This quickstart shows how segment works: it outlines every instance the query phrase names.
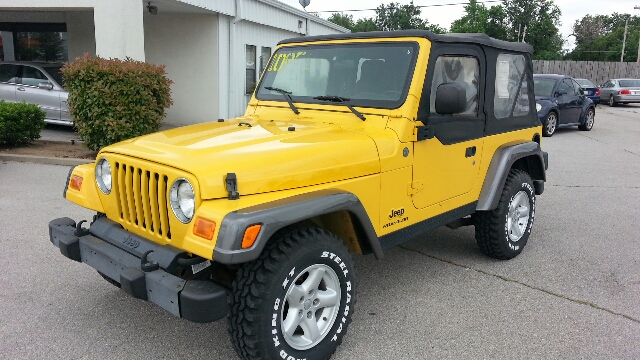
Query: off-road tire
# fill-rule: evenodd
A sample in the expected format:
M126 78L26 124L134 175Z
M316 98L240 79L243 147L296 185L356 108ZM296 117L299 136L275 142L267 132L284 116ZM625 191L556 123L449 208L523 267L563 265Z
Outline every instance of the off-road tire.
M118 287L116 288L121 288L121 284L118 282L112 279L106 275L99 271L97 271L99 275L103 278L108 282L114 286Z
M585 123L578 126L579 130L584 131L590 131L593 127L595 120L595 112L594 108L589 108L586 113L585 116Z
M542 133L544 137L550 137L554 134L558 124L558 116L554 111L550 111L545 118L543 125Z
M246 360L269 359L296 359L319 360L329 359L341 342L351 321L355 303L355 271L353 259L342 241L332 233L315 227L297 227L284 230L274 235L258 259L242 265L232 286L232 296L229 320L229 332L234 348L241 358ZM288 327L296 332L285 338L283 320L287 320L294 313L299 316L290 319L300 319ZM314 288L311 280L320 268L322 279ZM318 332L316 337L302 327L309 329L309 322L317 325ZM327 295L332 298L334 305L324 307L319 298L327 299ZM301 332L316 341L304 345L305 338L299 336ZM302 292L303 288L315 289L312 296L310 290ZM296 304L289 299L300 297Z
M503 260L511 259L520 254L527 242L533 225L535 214L535 193L530 176L526 172L512 168L508 175L497 208L491 211L480 211L475 214L475 234L476 242L482 252L491 257ZM519 222L513 223L514 216L522 221L520 210L524 215L524 206L513 208L513 205L519 203L528 206L528 216L524 225ZM517 226L522 235L516 240L511 239L517 235L512 232L513 226ZM509 224L513 225L510 229Z

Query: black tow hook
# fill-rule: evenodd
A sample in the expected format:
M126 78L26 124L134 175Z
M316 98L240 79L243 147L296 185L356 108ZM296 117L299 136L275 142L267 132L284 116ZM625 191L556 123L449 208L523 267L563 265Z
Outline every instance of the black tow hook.
M86 220L81 220L81 221L77 223L76 228L74 232L74 235L77 237L81 237L89 234L89 230L82 227L82 224L86 222Z
M157 262L148 260L148 255L154 251L152 250L148 250L150 251L145 252L142 257L141 260L141 270L145 272L151 272L159 269L159 265Z

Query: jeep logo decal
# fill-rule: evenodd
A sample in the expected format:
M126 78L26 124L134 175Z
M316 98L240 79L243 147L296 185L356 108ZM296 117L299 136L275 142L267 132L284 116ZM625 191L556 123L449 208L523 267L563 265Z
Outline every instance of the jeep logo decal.
M131 236L127 236L126 238L122 240L122 243L132 248L133 249L137 248L140 244L140 242L139 241L132 238Z
M393 210L392 208L390 215L389 214L389 219L393 219L391 218L402 216L404 213L404 208L401 208L397 210Z

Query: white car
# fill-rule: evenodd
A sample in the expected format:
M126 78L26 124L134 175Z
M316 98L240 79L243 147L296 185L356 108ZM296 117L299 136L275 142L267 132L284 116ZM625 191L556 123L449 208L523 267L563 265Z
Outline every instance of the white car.
M73 126L73 121L68 111L67 103L68 93L64 88L64 84L60 70L63 65L58 63L14 62L0 62L0 100L12 102L23 102L39 105L42 110L46 112L45 122L49 123Z

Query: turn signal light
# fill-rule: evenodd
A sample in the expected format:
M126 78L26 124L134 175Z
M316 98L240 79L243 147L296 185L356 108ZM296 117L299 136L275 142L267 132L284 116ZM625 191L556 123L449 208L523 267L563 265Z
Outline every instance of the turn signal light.
M619 94L624 95L630 95L631 93L631 91L626 89L624 90L619 91Z
M215 222L205 219L198 217L195 222L193 230L193 233L198 236L208 240L212 240L215 230L216 226Z
M82 186L83 178L79 176L75 175L73 175L70 181L70 187L75 190L80 191Z
M249 226L245 231L244 236L242 242L242 249L246 249L252 247L261 229L261 225L260 224L256 224L256 225Z

